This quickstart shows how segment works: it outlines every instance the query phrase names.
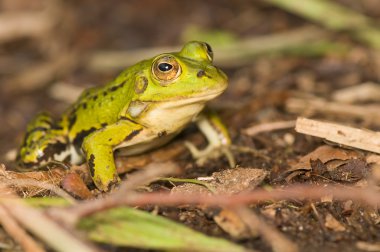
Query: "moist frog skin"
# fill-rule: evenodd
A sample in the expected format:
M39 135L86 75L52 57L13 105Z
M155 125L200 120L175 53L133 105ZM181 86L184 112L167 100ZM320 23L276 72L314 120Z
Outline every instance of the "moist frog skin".
M216 117L202 112L207 101L214 99L222 93L227 87L227 76L218 68L212 64L213 54L210 46L205 42L192 41L184 45L181 51L173 53L164 53L150 59L142 61L126 69L115 79L104 86L92 88L85 90L75 103L64 112L59 120L55 121L46 113L40 113L28 124L26 134L17 157L18 164L25 169L35 169L43 167L52 162L60 162L76 164L87 162L91 176L98 189L106 191L120 180L114 162L114 150L121 148L124 155L134 155L159 146L165 144L191 122L195 122L206 137L209 143L208 147L202 151L198 150L191 144L187 144L194 157L198 159L226 155L233 166L233 159L228 150L230 139L225 128Z

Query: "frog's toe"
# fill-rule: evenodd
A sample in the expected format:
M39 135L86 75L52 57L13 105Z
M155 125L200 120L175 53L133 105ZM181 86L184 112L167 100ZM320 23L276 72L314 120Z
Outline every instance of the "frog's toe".
M114 176L113 179L95 178L93 178L93 180L96 186L100 191L107 192L111 191L111 190L119 184L121 180L120 179L118 176Z
M224 156L226 157L229 163L229 166L232 168L236 166L236 162L233 154L229 145L213 145L209 144L206 148L202 150L198 149L195 145L191 143L186 141L185 145L189 150L191 152L192 156L196 161L196 164L201 166L205 164L206 162L210 160L214 160Z

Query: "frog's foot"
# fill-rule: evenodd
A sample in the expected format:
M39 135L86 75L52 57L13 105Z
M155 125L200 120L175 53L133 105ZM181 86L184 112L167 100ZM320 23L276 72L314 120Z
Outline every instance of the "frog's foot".
M198 149L195 145L187 141L186 140L185 145L188 148L196 162L197 165L203 165L208 161L217 159L223 156L227 158L229 165L232 168L236 166L236 162L232 152L231 151L231 146L229 145L215 144L209 144L206 148L202 150Z

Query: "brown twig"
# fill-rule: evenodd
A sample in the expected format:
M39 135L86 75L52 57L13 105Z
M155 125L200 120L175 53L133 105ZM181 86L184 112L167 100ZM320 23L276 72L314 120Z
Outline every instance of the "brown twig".
M258 232L264 239L272 248L274 252L298 252L299 250L296 244L287 239L284 235L279 232L273 227L266 223L254 213L245 207L235 208L235 211L241 218L246 224L249 228L255 232Z
M25 232L25 230L21 228L17 222L15 220L1 204L0 205L0 221L2 226L11 237L20 244L24 251L29 252L41 252L45 251L41 246L37 244L33 238Z
M286 102L286 108L289 112L293 113L302 114L305 116L309 116L317 113L321 113L336 116L343 117L347 120L347 117L360 119L373 123L380 124L380 117L376 116L380 110L380 106L378 104L362 105L357 105L347 104L335 102L330 102L320 98L289 98Z
M63 221L74 223L80 218L102 211L112 208L126 205L137 206L152 204L172 206L183 204L205 204L211 206L217 206L234 207L263 201L276 200L310 199L317 200L326 195L331 195L339 200L354 200L374 206L380 205L380 194L374 190L349 187L335 186L320 186L294 185L287 188L275 188L270 191L262 189L258 189L248 193L233 195L178 195L172 195L165 193L135 193L125 194L123 198L110 196L104 199L95 201L87 201L65 209L52 209L53 216L61 216ZM57 215L54 214L61 212ZM67 219L69 217L72 219Z
M267 132L276 130L280 130L284 129L293 128L295 125L295 120L291 120L293 121L282 121L265 123L257 124L245 129L243 129L243 133L244 133L250 136L253 136L263 132Z
M1 207L13 218L24 227L43 241L44 241L52 248L58 251L87 251L91 252L100 250L90 243L79 239L73 230L69 230L65 228L60 224L51 219L40 210L36 209L25 204L14 194L10 191L8 186L0 184L0 199Z
M253 56L268 53L284 51L290 52L293 49L297 48L301 45L308 45L309 47L315 42L326 41L328 34L315 26L306 26L300 28L285 32L267 35L259 37L255 36L242 40L237 41L228 45L214 47L214 51L217 52L215 60L217 65L222 66L236 66L241 65L247 62L251 62ZM164 47L150 48L127 51L104 51L96 52L89 57L87 66L89 70L95 71L97 72L112 69L120 69L135 63L141 60L163 52L169 52L178 50L180 47L176 46L174 47Z
M158 179L159 177L178 172L179 168L174 162L165 162L161 163L152 163L148 165L142 170L136 174L132 175L125 181L120 185L119 190L118 189L112 197L124 197L126 193L127 193L142 185L149 184L154 181Z
M303 118L297 118L296 129L297 132L322 138L326 139L333 142L356 148L373 152L380 153L380 133L368 130L364 130L357 128L349 127L344 125L333 123L325 122Z
M335 101L344 103L367 102L378 102L380 97L380 87L378 83L368 82L348 87L334 91L331 96Z
M20 202L13 200L9 201L3 200L2 204L15 219L30 231L33 233L52 247L59 251L89 251L87 252L99 251L93 245L78 238L78 236L74 234L73 230L68 230L64 228L40 211L31 207L26 206Z
M108 203L104 204L104 202L123 202L127 198L133 198L140 194L135 193L133 190L140 186L144 184L148 184L160 177L165 175L172 174L178 171L178 167L175 163L171 162L163 162L161 163L152 163L145 167L145 169L139 171L129 177L126 181L122 182L119 189L115 192L109 195L108 197L90 201L83 203L80 211L93 213L107 209L107 205L108 206L112 207L113 204ZM72 225L77 222L80 217L87 215L87 214L82 215L72 211L62 211L59 209L53 209L48 210L49 215L56 219L65 221L68 225Z

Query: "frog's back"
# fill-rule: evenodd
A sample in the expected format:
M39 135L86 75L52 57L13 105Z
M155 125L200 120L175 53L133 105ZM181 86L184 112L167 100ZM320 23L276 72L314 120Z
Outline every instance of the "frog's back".
M67 128L69 142L73 144L76 148L80 148L84 138L91 133L117 121L121 110L128 105L131 100L133 95L129 81L131 74L127 72L123 72L116 80L102 87L98 87L87 90L84 91L75 104L70 107L62 117L60 124L65 128Z

